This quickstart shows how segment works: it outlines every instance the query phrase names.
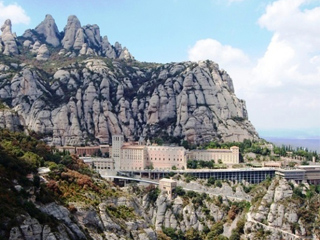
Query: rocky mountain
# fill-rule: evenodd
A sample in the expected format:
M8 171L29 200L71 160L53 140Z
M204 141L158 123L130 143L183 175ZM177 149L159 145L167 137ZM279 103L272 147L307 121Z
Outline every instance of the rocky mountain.
M151 138L162 137L165 141L178 143L184 140L197 144L213 140L228 141L241 141L245 139L258 139L258 135L248 118L245 102L236 97L231 77L215 63L211 61L171 63L166 64L144 63L135 60L126 48L117 43L111 45L106 37L101 37L99 28L96 24L82 26L76 16L70 16L63 32L59 31L52 16L46 15L45 20L34 29L26 30L22 37L17 37L12 33L10 20L6 21L1 29L0 60L0 99L5 107L0 109L0 127L8 127L12 130L23 128L43 134L45 141L53 145L74 145L104 143L109 143L113 134L123 133L128 140L137 140L140 136Z
M1 180L0 191L0 239L20 240L41 239L55 240L62 239L110 239L115 240L132 239L136 240L175 239L187 240L192 239L202 240L221 239L228 240L253 239L280 240L320 239L320 210L320 185L316 186L303 183L289 182L280 178L269 179L259 184L252 185L248 183L217 180L190 179L188 175L174 175L173 179L177 180L178 187L174 190L172 199L163 191L152 185L144 186L134 184L121 188L103 179L76 156L54 151L43 142L37 141L34 137L0 128L0 176ZM45 168L38 169L39 165Z
M293 181L289 182L283 179L274 179L264 189L263 184L255 190L255 196L252 200L252 206L247 215L247 221L244 227L245 239L270 239L274 240L289 239L319 239L320 234L319 227L319 189L314 186L307 183L302 183L298 184Z

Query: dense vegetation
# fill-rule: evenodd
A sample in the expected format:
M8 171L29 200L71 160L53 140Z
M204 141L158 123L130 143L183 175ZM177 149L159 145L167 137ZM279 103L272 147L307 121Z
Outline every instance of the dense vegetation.
M101 200L111 196L115 197L119 196L119 191L114 190L106 181L95 181L96 174L91 171L84 163L75 156L64 153L57 152L46 144L29 135L22 133L13 133L5 129L0 129L0 177L1 181L0 188L0 239L8 239L10 230L14 226L20 225L23 218L16 217L20 214L27 214L37 219L43 224L48 224L54 231L57 220L54 218L42 212L35 206L35 202L43 204L51 202L57 202L67 207L72 213L78 209L69 202L80 202L85 205L95 207ZM48 166L52 171L46 176L47 182L42 181L38 173L37 168L44 166ZM123 209L119 209L120 213L123 213Z
M65 206L73 213L78 211L74 203L81 203L83 207L98 208L99 203L108 198L118 198L125 194L105 181L101 181L96 173L92 172L84 163L75 156L64 152L59 152L36 139L42 137L32 132L27 135L23 133L13 133L5 129L0 129L0 177L2 181L0 188L0 239L8 239L10 229L22 223L23 218L17 218L18 215L27 214L39 220L43 224L48 224L54 231L58 220L42 212L37 208L35 203L49 203L53 201ZM210 221L210 228L206 223L201 233L191 228L184 232L170 228L164 228L158 232L158 239L228 239L222 235L224 223L231 222L238 216L239 220L229 239L236 240L243 234L245 220L244 215L248 210L250 206L249 202L226 202L221 196L211 197L205 193L198 193L194 191L185 191L182 187L177 187L174 194L181 197L184 204L191 204L196 209L201 209L205 216L206 221ZM315 230L314 225L320 225L318 216L320 204L319 200L320 186L294 185L290 183L293 190L293 197L287 202L301 207L297 210L299 217L305 226L308 234ZM134 221L142 217L137 215L132 207L108 204L105 209L114 222ZM260 189L267 189L271 182L270 178L260 185L242 186L245 192L251 192L254 196L252 204L258 206L266 190L262 191ZM210 210L206 207L206 202L212 202L225 212L225 219L215 222L210 215ZM141 192L142 196L147 194L150 204L155 204L160 194L159 189L151 186L146 188ZM51 171L46 177L46 183L38 174L37 169L43 166L49 167ZM209 187L222 187L223 181L210 178L204 183ZM199 161L194 167L215 167L218 163ZM250 150L257 148L258 144L246 141L247 146ZM193 176L185 174L184 179L188 182L196 179ZM306 150L297 149L296 154L305 154ZM298 226L292 224L292 231L295 232ZM257 231L257 237L266 233ZM230 147L229 143L225 145L219 147ZM241 151L246 152L246 147ZM213 147L209 143L207 147ZM194 164L192 161L187 164ZM288 151L293 149L284 149Z

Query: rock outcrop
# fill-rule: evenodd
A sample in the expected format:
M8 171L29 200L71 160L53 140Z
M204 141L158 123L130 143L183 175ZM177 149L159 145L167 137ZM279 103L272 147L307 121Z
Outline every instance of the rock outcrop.
M49 59L50 55L50 53L46 45L44 44L42 44L37 51L37 55L36 59L40 61L45 61Z
M0 109L0 128L5 128L9 130L14 132L23 130L23 123L20 122L19 115L16 113L10 110L6 109Z
M306 201L305 203L307 207L304 211L301 202L304 201L301 196L297 195L303 189L308 190L308 185L306 188L302 183L303 188L294 182L289 184L285 179L274 179L265 192L262 188L257 190L257 195L262 195L262 198L251 207L247 215L247 221L244 228L245 235L245 239L254 239L258 237L257 232L260 228L260 233L264 235L265 239L276 240L284 239L288 240L295 239L317 239L318 237L312 235L315 234L313 223L305 219L311 219L311 213L307 213L310 207ZM293 196L293 188L296 188L296 195ZM313 211L310 208L309 211ZM311 203L311 198L309 200Z
M109 43L107 36L102 37L100 34L100 29L97 24L81 26L80 20L74 15L69 16L64 31L60 33L53 17L49 14L47 14L42 22L34 29L29 29L25 31L20 40L21 45L28 48L32 46L32 51L35 52L42 44L50 45L56 48L63 49L60 54L70 57L83 56L83 55L94 56L100 56L113 59L117 59L134 60L134 58L126 47L122 47L117 41L114 46ZM14 37L11 32L11 24L10 20L7 20L3 27L6 32L10 32L10 34L3 34L4 38L3 45L11 48L6 50L4 54L18 54L18 49ZM37 60L45 60L43 59L38 59L38 55Z
M81 28L81 24L79 20L76 16L72 15L68 17L68 19L67 24L64 29L64 36L61 42L63 47L68 50L74 45L76 38L77 31Z
M45 17L44 21L39 24L35 29L35 30L38 34L42 34L45 38L45 41L50 44L54 47L58 47L60 44L60 34L54 19L53 18L50 14L47 14Z
M15 38L11 31L11 23L8 19L2 28L3 53L9 56L19 54L19 49L26 55L21 58L17 55L17 62L26 61L19 64L8 66L10 70L0 71L0 100L7 103L8 107L17 113L22 124L28 129L44 134L47 142L53 145L74 145L104 143L109 143L112 134L123 133L128 140L135 140L141 136L151 138L158 136L165 137L171 142L179 143L183 140L197 144L213 140L234 141L241 141L245 139L257 139L258 135L248 118L245 102L235 96L232 80L224 70L220 70L218 64L208 61L161 64L138 63L127 49L117 42L112 46L106 36L101 38L99 26L95 24L82 26L78 18L73 15L69 17L64 32L60 34L52 16L47 14L44 21L37 26L35 30L29 29L21 37ZM35 64L31 61L34 57L39 61ZM48 60L47 64L40 63Z
M226 72L219 70L218 65L210 61L195 63L189 62L168 64L155 66L146 64L144 68L134 67L115 61L107 65L104 61L96 59L89 59L82 62L72 64L58 70L52 75L44 75L40 72L27 66L15 69L11 68L16 74L6 75L5 70L0 76L2 83L0 90L0 96L2 100L7 102L18 114L25 126L31 130L50 136L47 140L50 144L59 145L79 145L89 141L93 143L109 143L111 135L123 132L127 139L133 140L141 137L169 136L173 139L184 140L195 143L207 142L212 140L239 141L258 138L257 134L249 121L244 101L240 100L235 96L231 79ZM46 47L42 45L36 50L40 60L41 49ZM43 60L47 59L47 54L41 54ZM48 83L45 79L51 79Z
M12 27L11 20L9 19L5 21L1 28L2 33L1 38L0 51L4 53L2 54L9 55L15 55L19 54L18 48L15 35L12 32Z

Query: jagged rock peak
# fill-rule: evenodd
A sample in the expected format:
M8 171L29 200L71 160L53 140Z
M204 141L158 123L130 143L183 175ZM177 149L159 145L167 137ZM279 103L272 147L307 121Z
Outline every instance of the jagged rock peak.
M72 47L73 47L76 37L77 31L81 28L81 24L78 18L74 15L70 15L68 18L67 24L64 29L64 37L62 40L62 44L64 48L68 50Z
M46 40L46 42L56 47L60 45L60 39L59 41L60 35L57 26L53 17L49 14L48 13L45 17L44 21L41 22L35 29L35 30L38 34L42 34L45 36Z
M10 19L7 19L4 23L1 28L1 32L2 30L3 34L8 33L12 33L11 27L12 29L12 24Z
M0 44L0 52L4 51L3 52L3 54L8 55L15 55L19 53L17 45L16 40L15 34L12 34L12 29L11 31L12 26L11 21L10 19L7 19L2 26L1 29L2 32L1 39L2 44ZM4 45L4 50L3 48ZM3 47L2 45L3 43Z

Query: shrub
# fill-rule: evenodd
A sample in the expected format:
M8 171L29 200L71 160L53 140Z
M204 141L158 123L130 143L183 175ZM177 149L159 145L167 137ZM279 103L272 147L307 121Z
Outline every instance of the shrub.
M111 204L106 207L106 211L112 216L116 218L127 220L131 220L136 219L136 214L135 216L134 210L133 208L122 205L117 207Z
M222 187L222 183L221 180L216 180L215 182L215 186L221 188Z
M160 193L160 189L156 188L155 188L148 193L148 198L151 204L154 204L156 201Z
M174 190L175 193L179 196L184 196L186 193L184 189L180 186L177 186Z

